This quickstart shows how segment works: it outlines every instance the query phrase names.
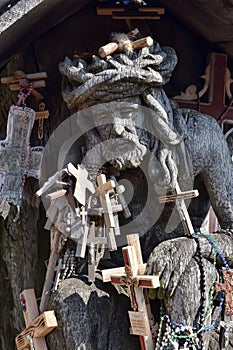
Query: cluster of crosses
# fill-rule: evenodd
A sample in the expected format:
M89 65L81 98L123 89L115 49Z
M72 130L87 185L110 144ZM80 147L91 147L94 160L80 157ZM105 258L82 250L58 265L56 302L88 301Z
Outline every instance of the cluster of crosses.
M61 259L62 243L64 239L70 238L77 243L77 247L75 256L80 259L85 258L87 247L89 256L88 263L88 276L89 282L94 282L97 263L97 252L99 248L113 250L117 249L115 236L120 234L120 230L117 213L123 211L125 217L129 219L131 215L123 195L124 188L118 184L114 176L107 180L104 174L98 175L95 184L88 179L88 171L81 165L75 166L69 163L66 167L51 177L37 193L39 197L55 186L56 191L46 194L51 203L47 213L48 219L45 227L51 231L51 251L39 309L33 289L26 289L20 295L26 327L16 338L16 345L18 350L22 350L28 348L36 350L47 350L47 345L44 337L50 332L57 327L57 321L53 310L47 311L48 303L51 291L58 287L61 270L64 266ZM159 287L159 276L145 276L146 264L143 264L138 234L127 235L128 246L122 249L125 266L114 269L102 271L103 281L123 286L127 288L133 311L129 311L129 317L131 325L130 333L140 336L141 350L154 350L153 318L151 311L146 289ZM232 96L230 90L231 79L226 80L226 55L212 54L209 67L205 79L210 92L208 102L199 104L199 109L203 112L212 114L218 120L219 124L232 124ZM36 89L46 86L44 79L48 77L45 72L28 74L18 70L12 77L1 78L1 82L8 85L11 91L19 90L21 86L27 88L38 101L43 98ZM160 202L175 201L177 209L187 235L194 232L184 200L198 196L198 191L181 192L177 183L176 189L172 195L161 197ZM25 97L23 93L19 93L18 107L10 112L12 122L8 123L7 138L0 144L5 153L11 152L11 148L15 146L12 142L17 139L12 136L16 126L16 120L25 118ZM226 311L221 326L227 329L232 326L233 305L232 292L232 271L224 271L224 283L217 283L216 288L225 291ZM26 132L21 133L21 144L27 153L31 131L35 118L41 122L49 117L49 113L43 109L33 114L31 126L26 125ZM2 199L11 202L12 192L17 201L21 200L17 196L18 187L11 189L3 186ZM118 43L110 43L100 48L99 55L105 57L118 49ZM147 37L132 42L135 49L152 45L153 41L151 37ZM185 96L182 101L182 96L176 96L181 107L194 107L195 102L191 102L190 96ZM0 167L1 182L7 183L4 179L10 176L9 169L4 165L4 169ZM28 174L38 172L39 166L26 169ZM70 181L63 181L65 175L75 180L74 189ZM225 90L231 100L229 106L225 106ZM1 212L3 216L7 215L9 207ZM21 173L19 183L23 184ZM97 229L102 222L102 230ZM17 153L19 160L22 166L22 160ZM131 35L137 36L134 30Z

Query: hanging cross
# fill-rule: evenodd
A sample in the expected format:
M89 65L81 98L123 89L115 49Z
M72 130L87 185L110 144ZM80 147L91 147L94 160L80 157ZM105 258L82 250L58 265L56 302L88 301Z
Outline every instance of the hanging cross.
M32 94L37 99L35 100L39 101L45 98L37 91L35 90L38 88L42 88L46 86L45 79L47 78L47 74L46 72L42 72L26 74L22 71L16 71L13 76L12 76L1 78L1 83L4 84L8 84L10 90L12 91L16 91L20 89L20 85L22 87L29 88L29 87L31 83L32 89Z
M106 176L103 174L101 174L97 176L97 183L98 185L97 190L97 194L98 194L100 198L101 204L103 208L104 219L106 231L106 235L108 238L109 242L109 246L111 250L115 250L117 249L114 232L116 225L113 212L114 212L113 206L112 206L109 194L110 190L111 192L115 187L115 182L112 180L108 180L110 181L106 182ZM121 209L122 211L122 207L120 204Z
M88 267L88 281L90 282L94 282L95 280L96 263L96 259L95 246L96 246L98 251L100 244L103 251L104 248L107 243L107 238L102 236L96 236L95 223L94 221L90 223L90 225L89 234L87 240L87 245L89 246Z
M115 226L115 224L112 207L109 195L109 191L115 188L115 184L113 180L106 182L106 176L103 174L97 176L97 185L98 183L97 191L98 195L99 195L102 207L103 207L105 224L107 229L116 227Z
M29 347L35 350L47 350L47 346L44 337L54 329L58 326L54 311L47 311L40 315L39 316L39 312L35 295L34 289L25 289L20 295L21 302L23 309L23 313L26 326L26 329L17 336L15 340L17 349L22 350Z
M95 194L95 189L93 184L88 178L88 172L84 167L80 165L79 164L77 168L76 169L72 163L68 163L67 168L68 172L75 177L76 181L74 193L74 196L81 205L85 206L85 205L87 201L86 191L88 190L91 194Z
M83 231L83 233L80 239L78 240L77 245L76 252L75 256L78 257L85 258L86 249L87 241L88 234L89 230L88 220L87 211L86 211L84 206L82 206L80 213L81 218L81 222Z
M229 106L226 106L225 102L226 96L226 90L228 97L232 102L232 95L230 91L230 85L232 81L229 77L229 71L227 68L227 55L218 53L210 53L210 67L205 76L208 89L208 102L206 103L202 102L199 104L200 112L206 114L208 114L215 118L219 122L220 126L223 122L233 121L233 107ZM186 108L197 109L197 102L192 101L188 101L182 100L181 96L176 96L175 98L178 103L180 108Z
M38 179L40 175L40 166L43 153L42 154L43 148L40 147L30 148L30 138L35 118L35 112L29 108L23 110L19 107L11 106L8 117L7 131L7 135L6 139L0 142L0 175L2 178L0 198L2 201L5 197L9 203L13 203L19 207L22 199L22 192L25 179L26 176L31 176Z
M143 288L158 288L160 285L158 276L146 276L139 273L143 270L143 263L141 249L140 247L139 236L136 234L126 236L129 246L123 248L122 251L125 264L125 268L119 268L102 271L104 282L111 280L112 283L118 285L126 286L131 300L131 305L134 311L129 311L129 314L131 326L131 334L139 335L141 348L143 350L153 350L154 346L149 321L150 315L149 304L147 303L143 293Z
M199 194L197 190L194 190L183 192L182 193L178 183L176 183L176 188L173 192L173 194L159 197L160 204L161 203L165 203L173 201L175 201L177 210L183 225L185 232L189 235L193 234L194 232L193 226L191 222L189 214L185 203L185 199L194 198L198 196Z

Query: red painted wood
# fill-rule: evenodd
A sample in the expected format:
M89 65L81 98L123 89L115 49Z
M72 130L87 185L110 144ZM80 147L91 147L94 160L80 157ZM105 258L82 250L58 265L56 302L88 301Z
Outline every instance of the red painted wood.
M225 80L227 65L227 54L211 53L210 56L211 69L210 74L210 79L208 101L207 103L199 103L200 112L204 114L208 114L215 118L218 121L221 115L223 114L227 107L225 104ZM186 101L176 100L181 108L186 108L197 109L198 107L197 102L191 101ZM219 124L222 124L223 120L233 120L233 108L230 107L226 115L221 120Z

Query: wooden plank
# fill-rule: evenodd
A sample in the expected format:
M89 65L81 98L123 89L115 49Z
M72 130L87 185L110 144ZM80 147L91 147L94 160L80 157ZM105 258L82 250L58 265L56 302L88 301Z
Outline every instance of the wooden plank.
M143 260L142 255L140 244L139 235L137 234L129 234L131 235L127 235L127 242L129 246L133 246L134 247L138 265L143 264Z
M49 259L48 267L47 270L44 284L42 294L40 305L40 312L44 312L47 308L50 294L54 277L54 274L57 261L58 261L59 255L58 251L61 234L58 230L55 229L53 241L53 245Z
M63 196L67 193L67 190L63 189L61 189L46 195L46 197L50 199L51 200L53 200Z
M13 84L9 84L9 87L11 91L15 91L20 90L21 85L23 87L29 88L30 86L28 82L29 81L23 81L22 83L16 84L18 83ZM46 87L46 82L43 80L38 80L40 81L35 81L31 82L33 89Z
M49 117L49 111L47 110L43 111L40 111L36 112L36 120L41 119L48 119Z

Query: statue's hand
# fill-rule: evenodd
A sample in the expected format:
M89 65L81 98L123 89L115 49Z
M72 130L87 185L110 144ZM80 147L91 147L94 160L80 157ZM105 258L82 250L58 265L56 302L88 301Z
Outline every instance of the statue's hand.
M166 295L167 297L171 296L174 292L179 282L180 277L185 270L193 256L196 254L197 245L194 239L190 239L185 237L181 237L160 243L157 247L155 247L150 256L147 263L147 274L159 274L160 280L160 287L157 294L158 299L162 299Z

